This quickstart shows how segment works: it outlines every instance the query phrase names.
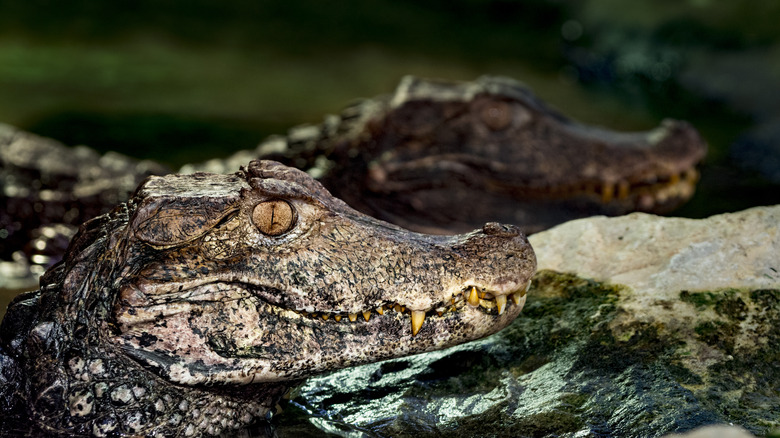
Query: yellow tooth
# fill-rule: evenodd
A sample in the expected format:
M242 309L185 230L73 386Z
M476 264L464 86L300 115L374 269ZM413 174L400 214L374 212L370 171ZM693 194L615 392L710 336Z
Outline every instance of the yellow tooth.
M411 311L412 333L414 337L419 331L424 321L425 317L425 311Z
M443 313L442 311L438 311L437 309L437 314L440 318L443 314Z
M395 304L393 308L396 312L402 312L400 304Z
M384 313L384 310L382 306L376 308L376 312L381 315L385 314Z
M479 305L479 300L478 293L476 287L472 286L470 290L468 298L468 302L470 305L475 307Z
M680 180L680 175L676 173L672 175L671 176L669 182L670 186L671 185L677 184Z
M335 315L334 318L337 322L340 322L342 318L342 316L340 315Z
M623 180L621 180L618 185L618 198L620 199L624 199L628 197L629 195L630 189L630 185L627 181Z
M368 321L369 321L370 317L370 311L363 311L362 314L365 320Z
M348 314L348 318L351 322L355 322L357 317L357 314L353 313L349 313L351 314Z
M613 197L614 193L615 187L612 183L606 181L602 189L602 203L607 203L611 201Z
M516 293L512 294L512 301L522 309L526 301L527 295L525 294L520 295L519 291L518 293Z
M496 295L495 299L498 311L498 314L501 315L504 311L507 301L506 295Z
M321 316L323 320L328 320L330 316L331 315L327 313L323 313L322 316Z

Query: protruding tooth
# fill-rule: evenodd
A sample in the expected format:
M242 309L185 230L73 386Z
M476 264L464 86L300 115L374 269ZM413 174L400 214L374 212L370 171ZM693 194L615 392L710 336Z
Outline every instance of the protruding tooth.
M478 292L476 287L472 286L470 289L468 298L468 302L470 305L475 307L479 305L479 299Z
M334 315L334 319L338 322L340 322L342 318L342 316L340 315Z
M355 322L357 317L357 314L355 313L350 313L349 315L348 313L348 318L351 322Z
M507 301L506 295L496 295L495 298L496 303L498 311L498 314L501 315L504 311Z
M629 196L630 190L630 185L628 181L622 180L618 183L618 199L625 199Z
M607 203L611 201L614 195L615 187L613 183L609 182L605 182L603 187L602 188L602 203Z
M416 311L411 311L412 333L414 337L419 331L424 321L425 317L425 311Z
M323 320L328 320L330 316L330 314L328 313L323 313L321 316Z
M382 306L380 306L376 308L376 312L381 315L385 314L384 313L384 310Z
M698 179L698 173L696 169L694 168L690 168L692 169L689 169L685 172L684 177L688 183L695 183Z
M370 317L370 311L363 311L362 314L365 320L368 321L369 321Z
M520 293L516 293L512 294L512 301L522 309L526 301L528 295L524 294L520 295Z

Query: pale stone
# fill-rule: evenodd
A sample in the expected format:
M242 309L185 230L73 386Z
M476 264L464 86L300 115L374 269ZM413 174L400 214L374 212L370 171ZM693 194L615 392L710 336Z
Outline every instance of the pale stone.
M530 240L536 252L539 268L573 273L598 280L627 285L657 299L674 296L681 290L713 290L727 288L778 288L780 284L780 206L758 207L736 213L723 214L700 220L662 217L640 213L614 218L600 216L568 222L546 231L530 236Z
M730 288L743 289L780 289L780 206L758 207L739 212L723 214L704 219L667 218L641 213L612 218L600 216L568 222L529 237L537 256L539 270L547 269L572 273L599 281L629 286L634 293L621 295L621 307L635 312L636 319L647 321L658 318L650 308L670 315L692 309L679 303L680 291L710 291Z
M662 438L750 438L755 437L744 429L739 427L726 425L717 425L713 426L708 426L699 428L684 434L674 434L666 435Z

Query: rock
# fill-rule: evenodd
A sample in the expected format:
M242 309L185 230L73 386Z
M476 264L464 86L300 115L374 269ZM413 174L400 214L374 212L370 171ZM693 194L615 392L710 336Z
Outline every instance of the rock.
M716 436L729 422L760 436L780 427L780 242L780 206L758 208L697 221L638 214L610 219L599 217L570 222L531 237L542 269L536 276L523 314L509 327L490 338L442 351L353 368L308 380L293 393L284 413L277 418L279 436L315 436L326 431L334 436L356 435L381 436L656 436L689 432L703 426L722 425L693 432Z
M750 438L754 436L742 428L731 426L718 425L716 426L706 426L684 434L673 434L667 435L663 438Z

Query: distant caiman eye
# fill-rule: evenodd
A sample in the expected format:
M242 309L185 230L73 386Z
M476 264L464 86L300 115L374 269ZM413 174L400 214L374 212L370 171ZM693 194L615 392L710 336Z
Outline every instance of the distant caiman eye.
M252 219L254 224L263 234L274 237L279 236L288 232L294 227L297 219L297 215L295 210L291 204L284 200L278 199L261 202L255 206L252 215Z
M491 130L496 131L502 130L508 127L512 119L512 108L505 102L499 101L497 102L493 102L483 107L480 114L483 121Z

